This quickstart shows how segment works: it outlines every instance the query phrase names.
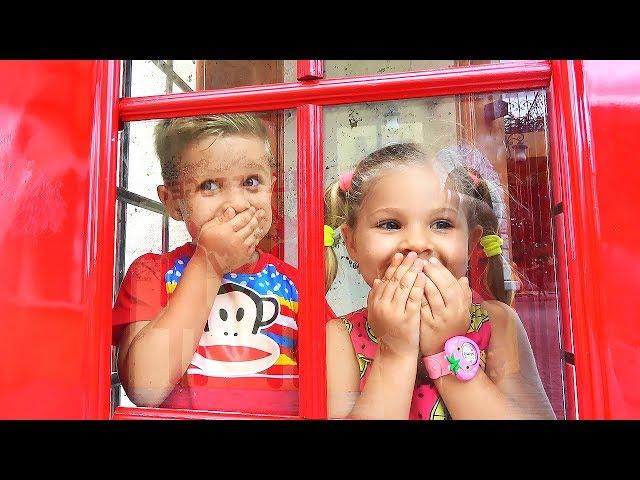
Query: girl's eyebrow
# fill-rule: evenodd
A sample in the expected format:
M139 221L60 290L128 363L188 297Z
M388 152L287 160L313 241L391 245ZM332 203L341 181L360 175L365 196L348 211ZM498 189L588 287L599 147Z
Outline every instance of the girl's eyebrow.
M384 207L375 210L369 214L372 216L378 214L386 213L393 214L400 214L404 211L402 208L390 207ZM449 213L454 214L454 215L458 213L458 209L453 207L441 207L428 212L432 215L439 215Z
M436 215L450 213L455 215L459 212L457 208L449 207L442 207L433 211L432 213Z
M368 215L371 216L378 214L385 213L393 214L397 214L402 212L401 208L388 207L384 207L375 210Z

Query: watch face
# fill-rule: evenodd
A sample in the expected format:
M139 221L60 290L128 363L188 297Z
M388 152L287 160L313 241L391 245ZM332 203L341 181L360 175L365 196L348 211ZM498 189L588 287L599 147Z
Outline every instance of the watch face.
M478 356L475 347L469 342L464 342L461 347L462 356L466 363L473 365L477 362Z
M450 371L457 377L462 380L469 380L474 377L478 370L479 366L480 351L476 343L467 337L461 336L456 336L448 340L445 344L445 352L446 358L449 364Z

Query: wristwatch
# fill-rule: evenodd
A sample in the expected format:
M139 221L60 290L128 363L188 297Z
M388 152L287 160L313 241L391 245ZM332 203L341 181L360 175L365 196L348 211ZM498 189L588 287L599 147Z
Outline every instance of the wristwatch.
M426 368L429 378L436 379L440 377L451 373L460 380L467 381L473 378L477 373L480 366L480 350L477 344L472 340L464 336L455 336L447 340L444 347L444 351L433 355L423 357L424 364Z

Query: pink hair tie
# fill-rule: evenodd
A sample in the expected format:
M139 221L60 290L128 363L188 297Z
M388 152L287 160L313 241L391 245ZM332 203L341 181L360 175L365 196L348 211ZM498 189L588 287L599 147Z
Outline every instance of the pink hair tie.
M345 193L351 190L354 172L353 170L340 174L338 182L339 184L339 188Z
M476 188L477 188L481 181L479 174L475 171L474 170L470 170L469 173L471 179L475 189Z

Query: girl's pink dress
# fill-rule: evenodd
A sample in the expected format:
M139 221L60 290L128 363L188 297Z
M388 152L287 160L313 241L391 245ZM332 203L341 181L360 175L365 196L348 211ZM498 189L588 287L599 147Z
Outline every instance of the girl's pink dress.
M367 307L346 315L343 320L350 334L360 368L360 391L364 388L369 372L369 366L375 357L378 347L378 341L370 327L367 320ZM428 420L437 420L450 419L450 416L434 384L429 378L425 382L415 387L410 410L409 419ZM470 309L470 325L468 331L465 335L477 343L481 351L481 368L485 368L486 351L488 347L491 333L491 327L488 314L480 305L473 303Z

